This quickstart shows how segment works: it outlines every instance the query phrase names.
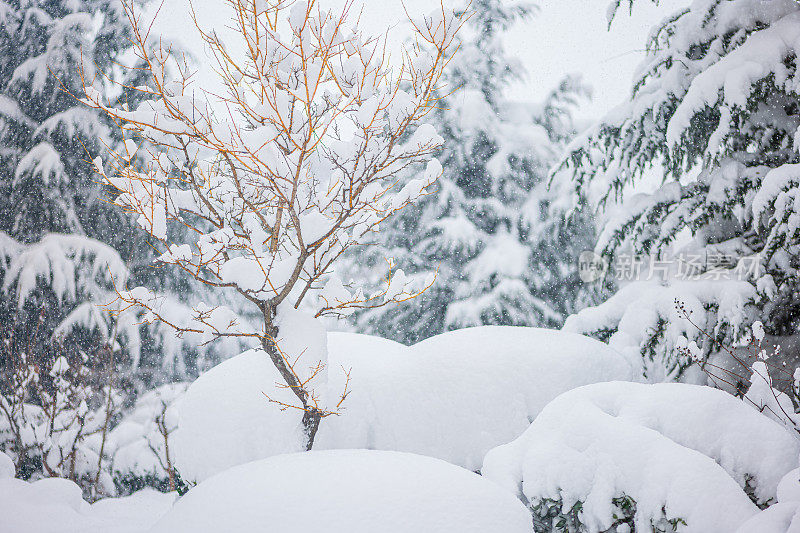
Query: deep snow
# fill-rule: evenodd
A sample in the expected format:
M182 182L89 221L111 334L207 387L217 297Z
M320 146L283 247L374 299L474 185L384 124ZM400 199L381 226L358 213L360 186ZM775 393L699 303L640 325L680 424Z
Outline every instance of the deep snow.
M334 450L276 456L231 468L206 480L193 489L152 529L151 533L201 533L273 531L372 533L532 533L530 515L522 503L493 483L471 472L434 458L396 452L357 450Z
M561 393L588 383L631 378L630 367L621 356L600 342L575 334L543 329L487 326L444 333L409 347L375 337L348 333L329 333L329 397L335 397L344 390L345 369L351 370L350 393L339 415L327 417L322 423L314 449L362 448L405 451L439 458L471 470L478 470L487 451L520 435L546 404ZM226 361L206 373L190 386L181 405L179 427L175 434L174 447L177 465L185 479L202 480L231 466L278 454L300 451L303 447L297 411L283 411L264 396L290 403L294 400L290 390L274 385L281 381L267 356L261 351L250 351Z
M521 437L488 452L484 462L482 473L533 505L549 500L563 502L563 509L569 510L576 502L582 502L581 522L592 532L604 531L615 523L617 510L611 500L626 495L636 502L635 524L638 530L647 530L652 522L667 519L683 519L687 525L679 531L701 533L730 532L759 511L743 491L746 483L752 486L759 502L774 501L780 479L797 466L800 444L784 428L733 396L709 387L684 384L646 384L617 382L589 385L565 393L548 405Z

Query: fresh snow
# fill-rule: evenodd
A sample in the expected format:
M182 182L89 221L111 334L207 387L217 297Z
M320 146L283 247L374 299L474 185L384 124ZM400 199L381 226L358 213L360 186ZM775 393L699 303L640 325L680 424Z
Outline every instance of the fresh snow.
M144 489L128 497L107 499L91 504L84 501L80 487L68 480L59 478L47 478L31 483L13 478L3 478L0 474L0 531L11 533L145 533L162 516L170 509L176 497L175 493L164 494L151 489Z
M152 529L150 533L202 533L272 531L351 533L496 533L515 533L532 532L530 515L518 500L491 482L473 473L437 459L404 453L360 450L312 451L311 452L277 456L231 468L201 483L179 500L173 509Z
M0 450L0 479L14 478L15 474L15 466L11 458Z
M774 505L759 513L740 526L735 533L800 533L800 502L792 501L793 502L779 503Z
M775 499L780 478L797 466L800 444L784 428L733 396L714 388L682 384L646 384L617 382L588 385L562 395L547 406L521 437L488 453L481 472L535 507L548 501L561 502L561 508L568 511L576 502L582 502L581 521L591 532L604 531L613 525L618 511L611 500L626 495L636 502L635 529L643 531L663 519L683 519L687 525L681 532L730 532L758 511L743 490L747 483L761 503Z
M738 339L744 332L738 326L753 315L752 302L758 297L754 288L749 282L737 279L727 279L721 276L719 280L697 279L664 283L652 281L635 281L622 286L615 294L599 305L582 310L566 319L564 330L588 335L611 331L608 345L623 355L636 367L637 373L651 382L671 381L684 378L684 371L692 364L677 348L688 339L702 344L704 338L702 330L715 334L725 331L724 326L731 330L731 336ZM676 306L676 302L680 303L696 325L691 324ZM725 276L734 276L734 271L725 271Z
M777 489L777 500L780 502L790 502L795 501L800 502L800 468L796 468L784 476L779 483Z
M318 436L320 445L331 448L369 448L404 451L437 457L472 470L478 470L488 450L521 434L546 404L561 393L588 383L630 378L630 368L620 356L603 344L583 336L546 329L494 326L460 329L432 337L410 347L392 352L385 341L362 335L343 333L330 333L329 347L332 357L330 395L343 389L343 374L337 367L352 368L350 390L342 415L324 420Z
M299 417L295 413L281 411L276 404L271 404L264 394L268 393L273 400L291 404L295 399L292 391L275 385L283 382L265 351L251 350L223 362L198 378L189 388L182 402L178 427L173 437L176 466L186 479L202 480L229 467L272 455L300 451L302 440Z
M671 119L666 134L667 143L677 144L682 134L689 126L692 118L705 107L715 104L722 97L724 104L731 107L745 108L756 82L765 77L771 72L775 72L778 86L788 82L789 72L783 69L775 69L775 65L780 65L788 55L800 50L800 13L793 12L778 20L773 21L769 27L751 34L743 44L693 79L686 93Z
M471 470L478 470L487 451L520 435L548 402L569 389L594 382L629 379L632 371L622 357L602 343L580 335L544 329L485 326L450 332L430 338L411 347L376 337L347 333L330 333L328 337L329 371L327 398L335 399L345 391L345 371L350 371L349 393L340 414L323 419L315 445L316 449L364 448L412 452L439 458ZM179 427L174 437L176 463L184 478L200 480L235 465L273 455L301 450L300 416L293 410L284 411L266 398L292 404L292 392L275 384L281 381L265 352L253 350L227 360L200 377L189 389L181 405Z
M738 529L735 533L800 533L800 469L795 469L788 473L779 483L777 493L777 503L759 513L747 521Z

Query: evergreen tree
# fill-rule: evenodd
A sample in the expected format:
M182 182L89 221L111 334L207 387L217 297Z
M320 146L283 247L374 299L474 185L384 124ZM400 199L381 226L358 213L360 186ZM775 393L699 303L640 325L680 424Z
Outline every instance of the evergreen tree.
M0 326L5 343L5 355L52 343L57 337L68 346L91 354L109 342L118 341L129 366L186 373L181 357L184 342L162 331L140 326L141 317L129 312L117 315L102 305L116 300L115 288L144 279L157 280L178 292L187 288L172 281L169 269L152 269L152 248L127 214L111 205L112 192L99 184L97 170L87 155L100 153L108 146L126 153L120 128L76 99L84 95L84 85L113 102L125 101L134 106L133 91L115 94L99 72L120 72L114 67L129 46L129 22L118 0L16 0L0 3L0 255ZM135 87L137 79L123 80Z
M424 201L391 220L381 229L380 244L357 255L356 266L370 270L385 257L392 259L392 267L416 276L438 278L425 294L408 305L371 311L357 316L358 328L411 343L450 329L486 324L558 326L582 297L574 266L580 248L590 242L592 232L580 215L562 223L566 213L547 186L547 172L574 131L570 108L585 89L573 79L566 79L541 106L513 104L502 95L510 83L524 75L521 65L505 51L502 39L509 26L532 15L530 3L479 0L470 4L471 18L447 73L450 91L432 119L445 139L441 160L445 171Z
M107 275L123 276L127 270L121 255L111 246L101 243L104 237L122 245L133 240L124 231L128 224L103 203L103 190L93 183L91 166L86 162L84 144L113 143L111 128L68 93L81 94L83 87L80 71L91 77L94 71L96 26L102 25L106 32L117 32L107 40L121 42L124 37L114 20L102 20L104 12L113 13L109 7L93 2L22 1L3 4L0 36L2 93L0 97L0 141L3 147L0 164L0 228L3 232L3 329L6 339L18 338L23 342L34 332L40 333L40 342L47 342L76 306L90 298L109 295L112 287ZM110 317L99 314L92 305L84 308L82 345L100 328L109 336Z
M772 334L795 334L799 326L800 208L800 107L797 51L800 46L800 4L791 0L697 0L653 28L631 97L600 122L570 152L561 167L573 169L576 191L586 200L606 209L609 217L595 250L613 263L639 255L648 266L660 261L664 275L650 280L643 271L606 303L570 318L567 328L607 337L613 345L643 363L643 372L652 380L681 378L696 359L707 359L721 343L730 344L756 319L762 320ZM642 176L653 164L664 167L663 181L649 192ZM685 347L693 341L700 345L695 358ZM617 0L609 8L612 20L621 0ZM623 194L634 187L639 195Z

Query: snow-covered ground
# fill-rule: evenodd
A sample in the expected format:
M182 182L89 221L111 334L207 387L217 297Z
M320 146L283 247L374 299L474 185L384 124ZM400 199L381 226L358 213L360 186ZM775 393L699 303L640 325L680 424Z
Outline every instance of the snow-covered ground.
M90 504L83 500L81 488L70 481L58 478L47 478L31 483L10 477L4 477L6 463L11 460L0 451L0 530L4 533L140 533L149 530L152 525L171 508L177 497L175 493L164 494L149 488L123 498L109 498Z
M709 387L674 383L648 384L615 382L585 386L563 394L547 406L521 437L486 454L482 474L508 488L535 509L553 509L566 516L577 502L581 505L581 522L592 531L604 531L620 522L619 516L626 516L638 531L647 531L651 525L679 519L687 524L681 531L703 533L732 531L759 510L746 493L746 489L760 505L775 501L779 481L797 466L800 443L781 426L729 394ZM629 516L615 498L629 497L637 504Z
M324 419L316 441L316 449L364 448L403 451L436 457L471 470L478 470L487 451L520 435L546 404L562 392L593 382L630 379L631 371L624 359L604 344L584 336L544 329L487 326L447 332L410 347L379 338L349 333L330 333L328 345L329 376L327 401L340 395L345 387L345 371L350 371L350 393L344 401L341 413ZM302 449L300 415L267 400L265 393L275 400L292 403L292 392L275 384L281 380L264 352L250 351L226 361L199 378L188 390L180 409L180 425L175 434L175 460L185 479L201 480L234 465Z
M237 466L212 477L196 486L152 529L152 533L213 533L225 531L280 531L370 533L405 533L416 532L459 533L482 533L492 531L511 533L531 532L530 515L522 503L490 481L466 470L437 459L405 453L361 450L312 451L311 452L278 456Z
M345 411L325 419L313 452L302 452L298 415L267 400L261 392L274 393L275 376L263 351L248 351L217 366L188 387L176 385L145 396L113 432L120 468L155 468L154 411L179 428L172 437L174 459L185 479L199 481L184 497L144 489L129 496L86 503L77 484L61 479L45 479L30 483L13 478L14 465L0 453L0 531L18 533L259 531L265 524L280 532L290 528L302 532L533 532L533 525L579 520L590 532L642 530L679 524L681 532L792 533L800 524L800 442L780 424L726 392L696 385L634 383L626 360L603 344L577 334L532 328L482 327L447 333L409 347L371 336L332 332L328 341L329 362L350 369L351 390ZM330 394L338 394L344 385L344 373L331 370ZM761 512L756 505L774 505Z

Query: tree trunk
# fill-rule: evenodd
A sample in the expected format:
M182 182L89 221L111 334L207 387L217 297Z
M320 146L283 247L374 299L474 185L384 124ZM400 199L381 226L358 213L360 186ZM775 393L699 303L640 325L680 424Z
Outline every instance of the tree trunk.
M303 387L289 367L278 349L275 340L278 334L278 328L273 323L274 309L268 308L264 311L265 327L265 335L261 340L262 347L268 355L285 382L301 402L303 410L302 422L304 435L306 440L305 445L307 451L312 449L314 442L322 417L322 411L308 404L309 394Z
M305 437L306 435L306 450L308 451L312 449L316 433L318 429L322 418L321 413L318 409L312 407L305 409L302 421Z

